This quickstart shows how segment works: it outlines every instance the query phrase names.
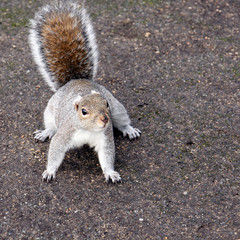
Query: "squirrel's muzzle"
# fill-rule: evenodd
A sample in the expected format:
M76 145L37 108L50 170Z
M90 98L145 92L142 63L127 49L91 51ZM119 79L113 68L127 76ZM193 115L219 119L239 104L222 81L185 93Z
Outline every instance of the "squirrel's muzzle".
M106 124L107 122L108 124L109 119L107 115L105 114L103 115L101 115L100 118L101 121Z

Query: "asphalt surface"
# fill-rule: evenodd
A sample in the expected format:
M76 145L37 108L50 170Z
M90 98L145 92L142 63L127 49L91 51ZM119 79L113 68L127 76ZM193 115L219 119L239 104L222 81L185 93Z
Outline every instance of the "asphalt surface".
M116 152L116 170L120 172L124 182L117 184L105 183L96 155L92 150L86 147L68 152L58 172L56 181L49 183L41 182L41 174L45 168L49 141L44 143L35 142L33 136L34 130L43 128L43 111L52 93L43 81L31 57L27 41L28 33L28 21L44 1L33 1L1 0L0 5L0 72L1 116L0 207L0 239L156 239L160 240L181 239L227 239L235 240L240 239L240 200L239 194L240 172L240 91L240 1L236 0L158 1L154 0L136 1L132 0L106 1L87 1L86 6L91 14L97 35L100 54L100 60L97 81L109 89L127 108L134 126L142 130L142 137L134 142L122 137L120 133L115 132Z

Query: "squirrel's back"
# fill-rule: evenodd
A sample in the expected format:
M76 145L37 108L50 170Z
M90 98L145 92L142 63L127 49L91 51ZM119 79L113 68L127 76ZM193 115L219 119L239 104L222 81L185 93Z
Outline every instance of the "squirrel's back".
M85 9L76 3L69 0L65 1L57 1L54 3L43 7L40 11L36 13L35 18L31 22L29 41L33 57L38 67L40 72L53 91L55 91L60 87L72 79L76 79L83 78L92 80L95 76L97 70L98 54L94 31L89 17Z

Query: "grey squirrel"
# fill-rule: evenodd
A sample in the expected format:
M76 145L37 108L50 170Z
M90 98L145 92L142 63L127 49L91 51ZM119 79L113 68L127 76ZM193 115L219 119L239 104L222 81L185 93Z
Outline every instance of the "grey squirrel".
M46 170L42 173L43 180L50 181L56 177L56 173L64 158L65 153L72 148L80 147L86 144L94 148L98 155L99 161L106 181L117 182L121 180L119 173L114 170L115 148L113 134L113 126L131 139L139 137L141 133L139 129L131 127L129 117L125 108L108 90L94 81L97 70L98 60L98 52L95 35L91 21L84 7L72 1L69 0L65 1L56 1L55 3L44 6L36 13L35 18L30 21L29 41L31 52L40 72L47 83L55 93L50 99L44 112L44 120L45 130L39 130L35 132L35 140L45 141L47 138L51 139L48 155L48 160Z

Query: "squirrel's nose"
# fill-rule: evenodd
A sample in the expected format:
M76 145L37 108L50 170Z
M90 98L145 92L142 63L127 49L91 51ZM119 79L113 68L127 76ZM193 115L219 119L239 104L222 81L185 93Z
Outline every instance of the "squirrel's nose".
M101 121L105 123L105 125L108 121L109 120L107 115L105 114L100 116Z

